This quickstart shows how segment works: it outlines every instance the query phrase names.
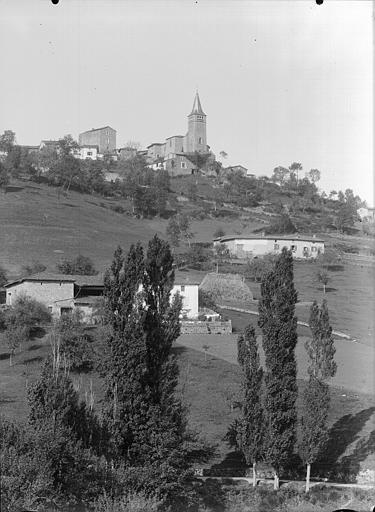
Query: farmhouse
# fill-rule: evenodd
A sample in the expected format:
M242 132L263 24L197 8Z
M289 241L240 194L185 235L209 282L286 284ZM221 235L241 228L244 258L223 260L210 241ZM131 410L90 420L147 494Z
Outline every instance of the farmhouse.
M258 256L262 256L268 253L279 254L284 247L292 251L293 257L302 259L315 258L320 254L324 252L324 240L313 237L304 236L296 235L284 236L273 235L265 236L258 235L248 236L226 236L214 239L214 246L225 245L232 256L241 259L251 258Z
M6 284L6 304L11 306L19 296L28 296L44 304L55 318L70 312L79 308L83 315L83 320L87 323L94 323L96 305L104 290L103 275L91 276L40 273L11 282ZM172 290L172 296L178 292L182 298L182 318L194 319L198 317L198 282L176 273L174 286Z

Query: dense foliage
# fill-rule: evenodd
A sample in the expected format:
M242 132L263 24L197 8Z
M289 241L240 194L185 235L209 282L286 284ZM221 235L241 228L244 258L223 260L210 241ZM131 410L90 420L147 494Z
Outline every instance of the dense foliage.
M107 343L107 355L105 363L106 395L105 419L111 434L111 451L113 459L123 462L133 480L133 486L138 486L149 492L157 492L168 499L182 494L181 480L188 468L186 420L184 407L177 395L178 371L176 359L171 353L172 342L179 336L179 317L182 304L178 295L171 299L174 276L172 256L168 245L155 236L150 242L146 254L139 244L132 247L126 257L120 248L116 251L111 268L105 278L105 294L107 301L107 317L111 330Z
M256 463L263 459L264 455L264 414L262 400L262 392L263 370L260 364L256 337L254 327L249 324L245 329L244 334L239 337L238 342L238 361L242 370L242 386L243 390L242 413L236 428L237 432L237 443L240 449L243 454L247 464L253 464L253 471L255 472ZM254 474L254 486L256 481Z
M296 424L297 420L295 403L297 396L295 349L297 341L297 320L295 316L295 306L297 299L297 293L294 287L293 276L293 258L291 252L284 249L276 261L274 268L266 276L261 285L261 298L259 302L259 323L263 336L263 345L265 356L265 428L266 432L265 449L266 460L274 467L277 474L288 465L292 456L296 439Z
M325 300L320 307L315 300L311 307L309 323L312 336L305 344L309 362L308 370L309 380L303 395L303 406L302 429L303 436L300 447L300 453L308 468L307 477L307 491L309 487L310 467L321 454L328 441L328 427L327 423L330 401L330 393L327 381L335 375L337 366L334 360L335 348L329 318L328 307Z
M95 275L99 273L95 268L93 261L88 256L79 255L72 260L63 260L61 263L57 264L57 269L61 274L74 275Z

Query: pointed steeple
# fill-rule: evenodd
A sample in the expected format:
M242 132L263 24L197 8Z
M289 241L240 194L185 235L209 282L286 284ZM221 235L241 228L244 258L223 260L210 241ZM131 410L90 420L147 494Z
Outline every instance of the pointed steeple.
M205 114L202 109L198 92L197 90L195 97L191 114L190 115L196 114L205 115Z

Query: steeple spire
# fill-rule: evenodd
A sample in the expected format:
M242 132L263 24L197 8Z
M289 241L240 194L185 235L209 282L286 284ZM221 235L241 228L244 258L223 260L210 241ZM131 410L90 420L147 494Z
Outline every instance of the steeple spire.
M195 97L191 114L189 115L196 114L205 115L205 114L202 109L198 92L197 90Z

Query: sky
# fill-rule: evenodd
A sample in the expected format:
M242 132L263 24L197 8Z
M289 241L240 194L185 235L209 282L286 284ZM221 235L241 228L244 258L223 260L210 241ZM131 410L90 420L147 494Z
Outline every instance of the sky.
M43 139L56 139L71 133L76 139L81 131L107 125L117 129L117 147L130 140L139 141L143 148L153 142L163 142L167 137L187 133L187 120L197 88L207 119L207 139L212 151L219 157L221 150L228 154L224 165L242 164L256 175L270 175L278 164L287 167L294 161L301 162L305 172L315 167L321 171L320 188L326 191L351 188L372 206L374 201L373 142L373 4L365 0L326 0L320 6L311 0L288 1L278 0L169 0L61 0L57 6L46 0L0 0L0 45L2 49L0 91L0 133L7 129L15 130L18 144L36 145Z

